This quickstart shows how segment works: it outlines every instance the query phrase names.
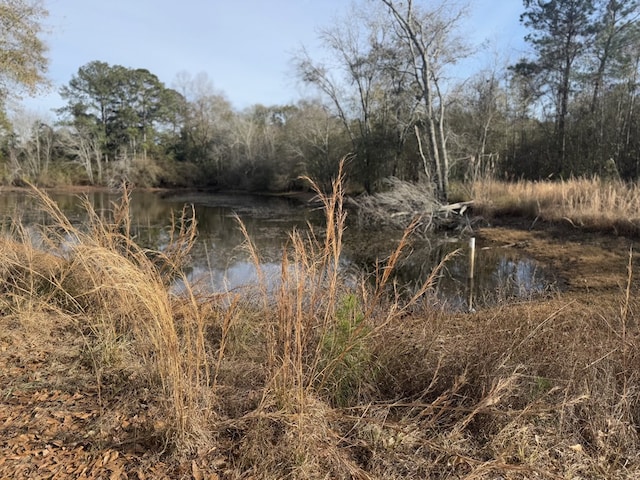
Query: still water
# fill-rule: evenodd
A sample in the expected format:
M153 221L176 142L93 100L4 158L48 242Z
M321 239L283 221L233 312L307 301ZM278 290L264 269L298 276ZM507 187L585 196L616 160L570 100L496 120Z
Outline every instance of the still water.
M280 273L282 249L292 229L306 230L310 224L321 234L323 225L323 212L284 198L228 194L182 193L165 194L133 191L131 199L131 217L137 242L146 248L161 249L168 241L172 215L179 215L185 205L193 205L198 225L198 238L187 269L189 279L206 290L221 291L240 288L257 281L256 271L243 244L245 240L238 226L236 216L241 219L258 251L265 276L275 278ZM408 291L422 283L449 252L459 249L459 253L446 263L438 276L434 288L437 301L457 310L467 308L469 301L468 278L469 266L468 241L439 235L429 239L413 241L395 276L398 286ZM477 245L473 288L474 307L540 293L553 287L553 279L542 266L513 249ZM359 228L351 221L344 235L344 249L341 259L342 268L350 275L374 271L375 259L384 259L393 251L400 237L399 233ZM37 203L30 195L19 192L2 192L0 196L0 226L4 229L19 218L24 225L47 223L47 218L37 207ZM81 199L86 197L98 212L110 210L120 197L118 193L93 192L86 194L50 194L52 198L72 222L81 224L86 218Z

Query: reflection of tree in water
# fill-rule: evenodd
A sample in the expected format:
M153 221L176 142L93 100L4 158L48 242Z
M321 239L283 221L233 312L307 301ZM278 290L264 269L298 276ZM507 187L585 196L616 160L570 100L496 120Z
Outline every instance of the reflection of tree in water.
M543 279L544 274L539 269L537 263L530 259L524 258L515 258L502 256L497 263L497 266L493 274L495 278L493 283L504 286L504 291L497 294L504 293L508 298L509 294L522 297L532 293L539 293L545 290L545 283Z
M467 309L469 301L469 250L467 241L445 241L441 238L434 237L430 240L413 242L396 268L395 277L399 292L404 295L410 295L428 279L435 267L441 263L446 256L455 250L459 250L458 254L450 258L434 278L433 293L442 305L456 309ZM491 248L476 250L476 256L473 287L474 306L488 305L516 298L525 298L548 289L553 280L547 274L535 261L522 255L512 249ZM378 239L376 243L384 248L369 249L365 246L366 241L361 245L351 245L348 251L350 260L368 273L373 273L376 259L385 259L391 254L394 242ZM371 256L371 250L376 250L379 254Z
M551 277L536 261L523 255L518 250L503 248L491 248L478 250L476 260L474 295L477 303L487 305L507 301L518 298L526 298L543 292L549 288L554 281Z
M409 295L423 284L430 277L436 266L440 264L448 254L460 247L459 242L444 242L435 238L416 240L407 246L396 268L394 277L398 290L403 294ZM384 231L368 232L355 232L346 240L345 257L351 263L356 265L365 272L371 274L375 272L376 262L383 264L393 252L400 239L395 232ZM434 277L434 291L438 290L444 277L454 278L458 276L456 272L460 267L457 262L450 261L443 266L440 273Z
M38 202L34 196L29 193L15 192L7 192L0 195L0 217L3 225L9 225L15 221L19 221L26 225L31 225L35 224L42 225L47 225L51 223L51 218L40 209L38 207ZM79 204L79 200L75 198L75 202ZM70 211L71 217L73 215L73 211Z

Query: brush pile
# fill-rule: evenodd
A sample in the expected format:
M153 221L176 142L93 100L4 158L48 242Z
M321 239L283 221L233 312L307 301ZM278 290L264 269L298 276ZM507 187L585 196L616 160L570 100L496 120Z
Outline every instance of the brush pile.
M462 202L451 204L443 204L437 200L433 186L426 183L413 183L400 180L392 177L385 180L385 189L372 195L362 195L358 197L349 199L349 205L354 207L357 221L361 227L386 228L402 231L413 225L415 235L425 236L438 229L462 230L470 228L469 220L465 214L468 208L473 202Z

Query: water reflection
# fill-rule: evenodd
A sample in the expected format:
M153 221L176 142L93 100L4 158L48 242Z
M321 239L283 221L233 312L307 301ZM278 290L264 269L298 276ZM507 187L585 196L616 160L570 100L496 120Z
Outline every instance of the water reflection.
M188 193L166 196L154 193L134 191L131 198L132 229L138 243L146 248L161 249L169 242L171 218L179 219L184 205L193 204L198 225L198 240L192 252L191 262L186 272L188 279L200 288L217 291L238 288L258 281L258 273L244 245L245 239L238 225L238 218L242 221L260 256L262 273L272 285L280 275L282 248L293 228L304 230L310 224L322 232L322 213L281 198L269 198L246 195L215 195L200 193ZM472 292L468 291L468 269L469 261L467 243L440 237L411 243L410 254L402 258L396 273L396 283L408 292L424 281L449 252L460 249L460 253L446 263L436 278L434 289L439 302L458 309L468 308L469 293L473 293L475 305L484 305L542 292L549 288L552 278L534 261L515 249L478 247ZM399 239L398 233L360 230L350 225L345 233L342 265L345 270L354 268L371 272L376 260L389 257ZM73 223L80 224L86 221L86 212L82 204L85 198L100 215L109 216L114 203L120 201L120 193L92 192L85 195L51 194L52 198ZM16 218L26 225L47 223L51 220L36 207L37 203L32 196L23 193L5 192L0 195L0 225L6 229Z
M524 299L553 289L554 281L553 275L542 267L539 263L513 248L503 248L498 245L477 245L473 281L470 280L470 253L468 242L457 239L442 237L412 242L410 246L410 253L401 259L396 269L396 288L402 295L411 296L428 278L432 280L434 297L433 301L450 309L467 310L475 306L484 306L517 299ZM374 261L368 256L361 258L356 254L353 260L366 269L369 264L369 272ZM391 254L390 250L378 258L384 258ZM434 273L434 269L439 265L441 269Z

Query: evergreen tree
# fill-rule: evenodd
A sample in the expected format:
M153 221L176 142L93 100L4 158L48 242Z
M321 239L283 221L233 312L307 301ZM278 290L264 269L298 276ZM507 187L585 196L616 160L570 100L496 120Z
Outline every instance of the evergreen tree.
M525 11L521 16L521 22L532 31L525 38L532 45L537 56L534 62L537 71L542 74L554 100L555 112L556 170L560 174L565 173L567 150L567 118L569 110L569 103L575 80L577 60L586 54L590 45L593 41L596 25L593 16L595 9L594 0L524 0Z

